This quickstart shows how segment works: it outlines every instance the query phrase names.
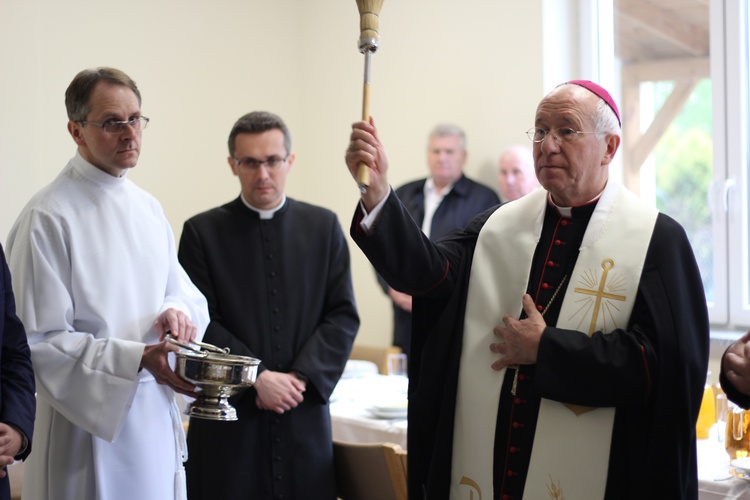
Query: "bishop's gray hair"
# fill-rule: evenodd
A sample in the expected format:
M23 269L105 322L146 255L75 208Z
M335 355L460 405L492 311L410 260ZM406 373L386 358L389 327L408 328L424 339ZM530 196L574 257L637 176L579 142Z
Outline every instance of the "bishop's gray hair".
M606 135L610 134L621 135L621 128L617 117L611 107L602 99L598 97L594 119L595 127L595 136L599 139L603 139Z

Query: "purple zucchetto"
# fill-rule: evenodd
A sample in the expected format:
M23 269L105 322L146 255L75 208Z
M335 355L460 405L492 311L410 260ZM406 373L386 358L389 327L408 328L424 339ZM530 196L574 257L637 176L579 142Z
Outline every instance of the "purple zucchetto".
M619 110L614 100L606 89L591 81L587 80L572 80L565 83L570 84L574 84L585 88L604 100L613 111L618 119L618 123L622 126Z

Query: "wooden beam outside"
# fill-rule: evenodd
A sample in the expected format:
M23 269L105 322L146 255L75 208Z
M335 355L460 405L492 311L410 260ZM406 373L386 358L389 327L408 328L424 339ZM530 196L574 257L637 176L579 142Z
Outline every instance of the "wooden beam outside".
M669 10L661 8L650 2L639 0L629 0L625 2L617 2L618 15L625 16L660 38L696 56L704 56L709 54L709 39L708 32L699 28L681 23L677 17Z
M685 103L689 98L699 81L699 79L689 82L677 82L673 90L647 130L636 142L631 142L629 147L627 156L629 164L629 169L640 169L648 156L652 151L669 126L683 109Z
M638 83L646 81L673 81L686 80L691 81L697 79L710 78L710 59L707 57L698 57L694 58L689 58L669 59L647 62L625 64L622 68L621 77L624 84L628 84Z
M621 146L623 177L623 184L636 195L640 195L640 164L635 164L631 160L630 145L636 145L640 137L640 89L639 82L626 84L623 80L621 91L621 113L623 126L622 131L622 141Z

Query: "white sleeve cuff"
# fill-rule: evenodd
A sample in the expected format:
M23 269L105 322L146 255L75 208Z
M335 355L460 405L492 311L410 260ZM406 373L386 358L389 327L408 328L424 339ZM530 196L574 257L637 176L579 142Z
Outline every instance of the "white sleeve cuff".
M392 188L391 189L386 196L374 207L369 214L361 200L360 201L360 207L365 215L360 223L361 228L362 228L367 236L372 235L374 231L373 227L378 221L383 206L390 195Z

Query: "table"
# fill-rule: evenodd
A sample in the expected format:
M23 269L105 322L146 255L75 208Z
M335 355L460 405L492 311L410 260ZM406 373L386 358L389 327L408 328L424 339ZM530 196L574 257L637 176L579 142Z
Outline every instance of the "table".
M347 379L342 379L337 386L332 397L331 406L332 433L335 440L359 443L369 443L390 442L398 444L403 448L407 449L406 437L407 423L405 419L379 419L372 416L366 409L384 398L404 397L406 388L391 377L379 375L368 375ZM717 425L710 432L709 438L697 440L699 491L699 500L750 500L750 482L729 475L730 461L723 445L717 438Z
M729 475L730 460L724 448L724 443L718 440L718 428L716 424L709 434L709 438L697 440L699 491L699 500L750 500L750 482Z
M365 376L340 380L331 397L330 408L333 438L338 441L358 443L371 443L390 442L400 445L403 449L407 449L406 435L407 423L405 418L391 419L376 418L366 409L380 403L406 401L407 380L403 377L387 376L375 374L369 374Z

